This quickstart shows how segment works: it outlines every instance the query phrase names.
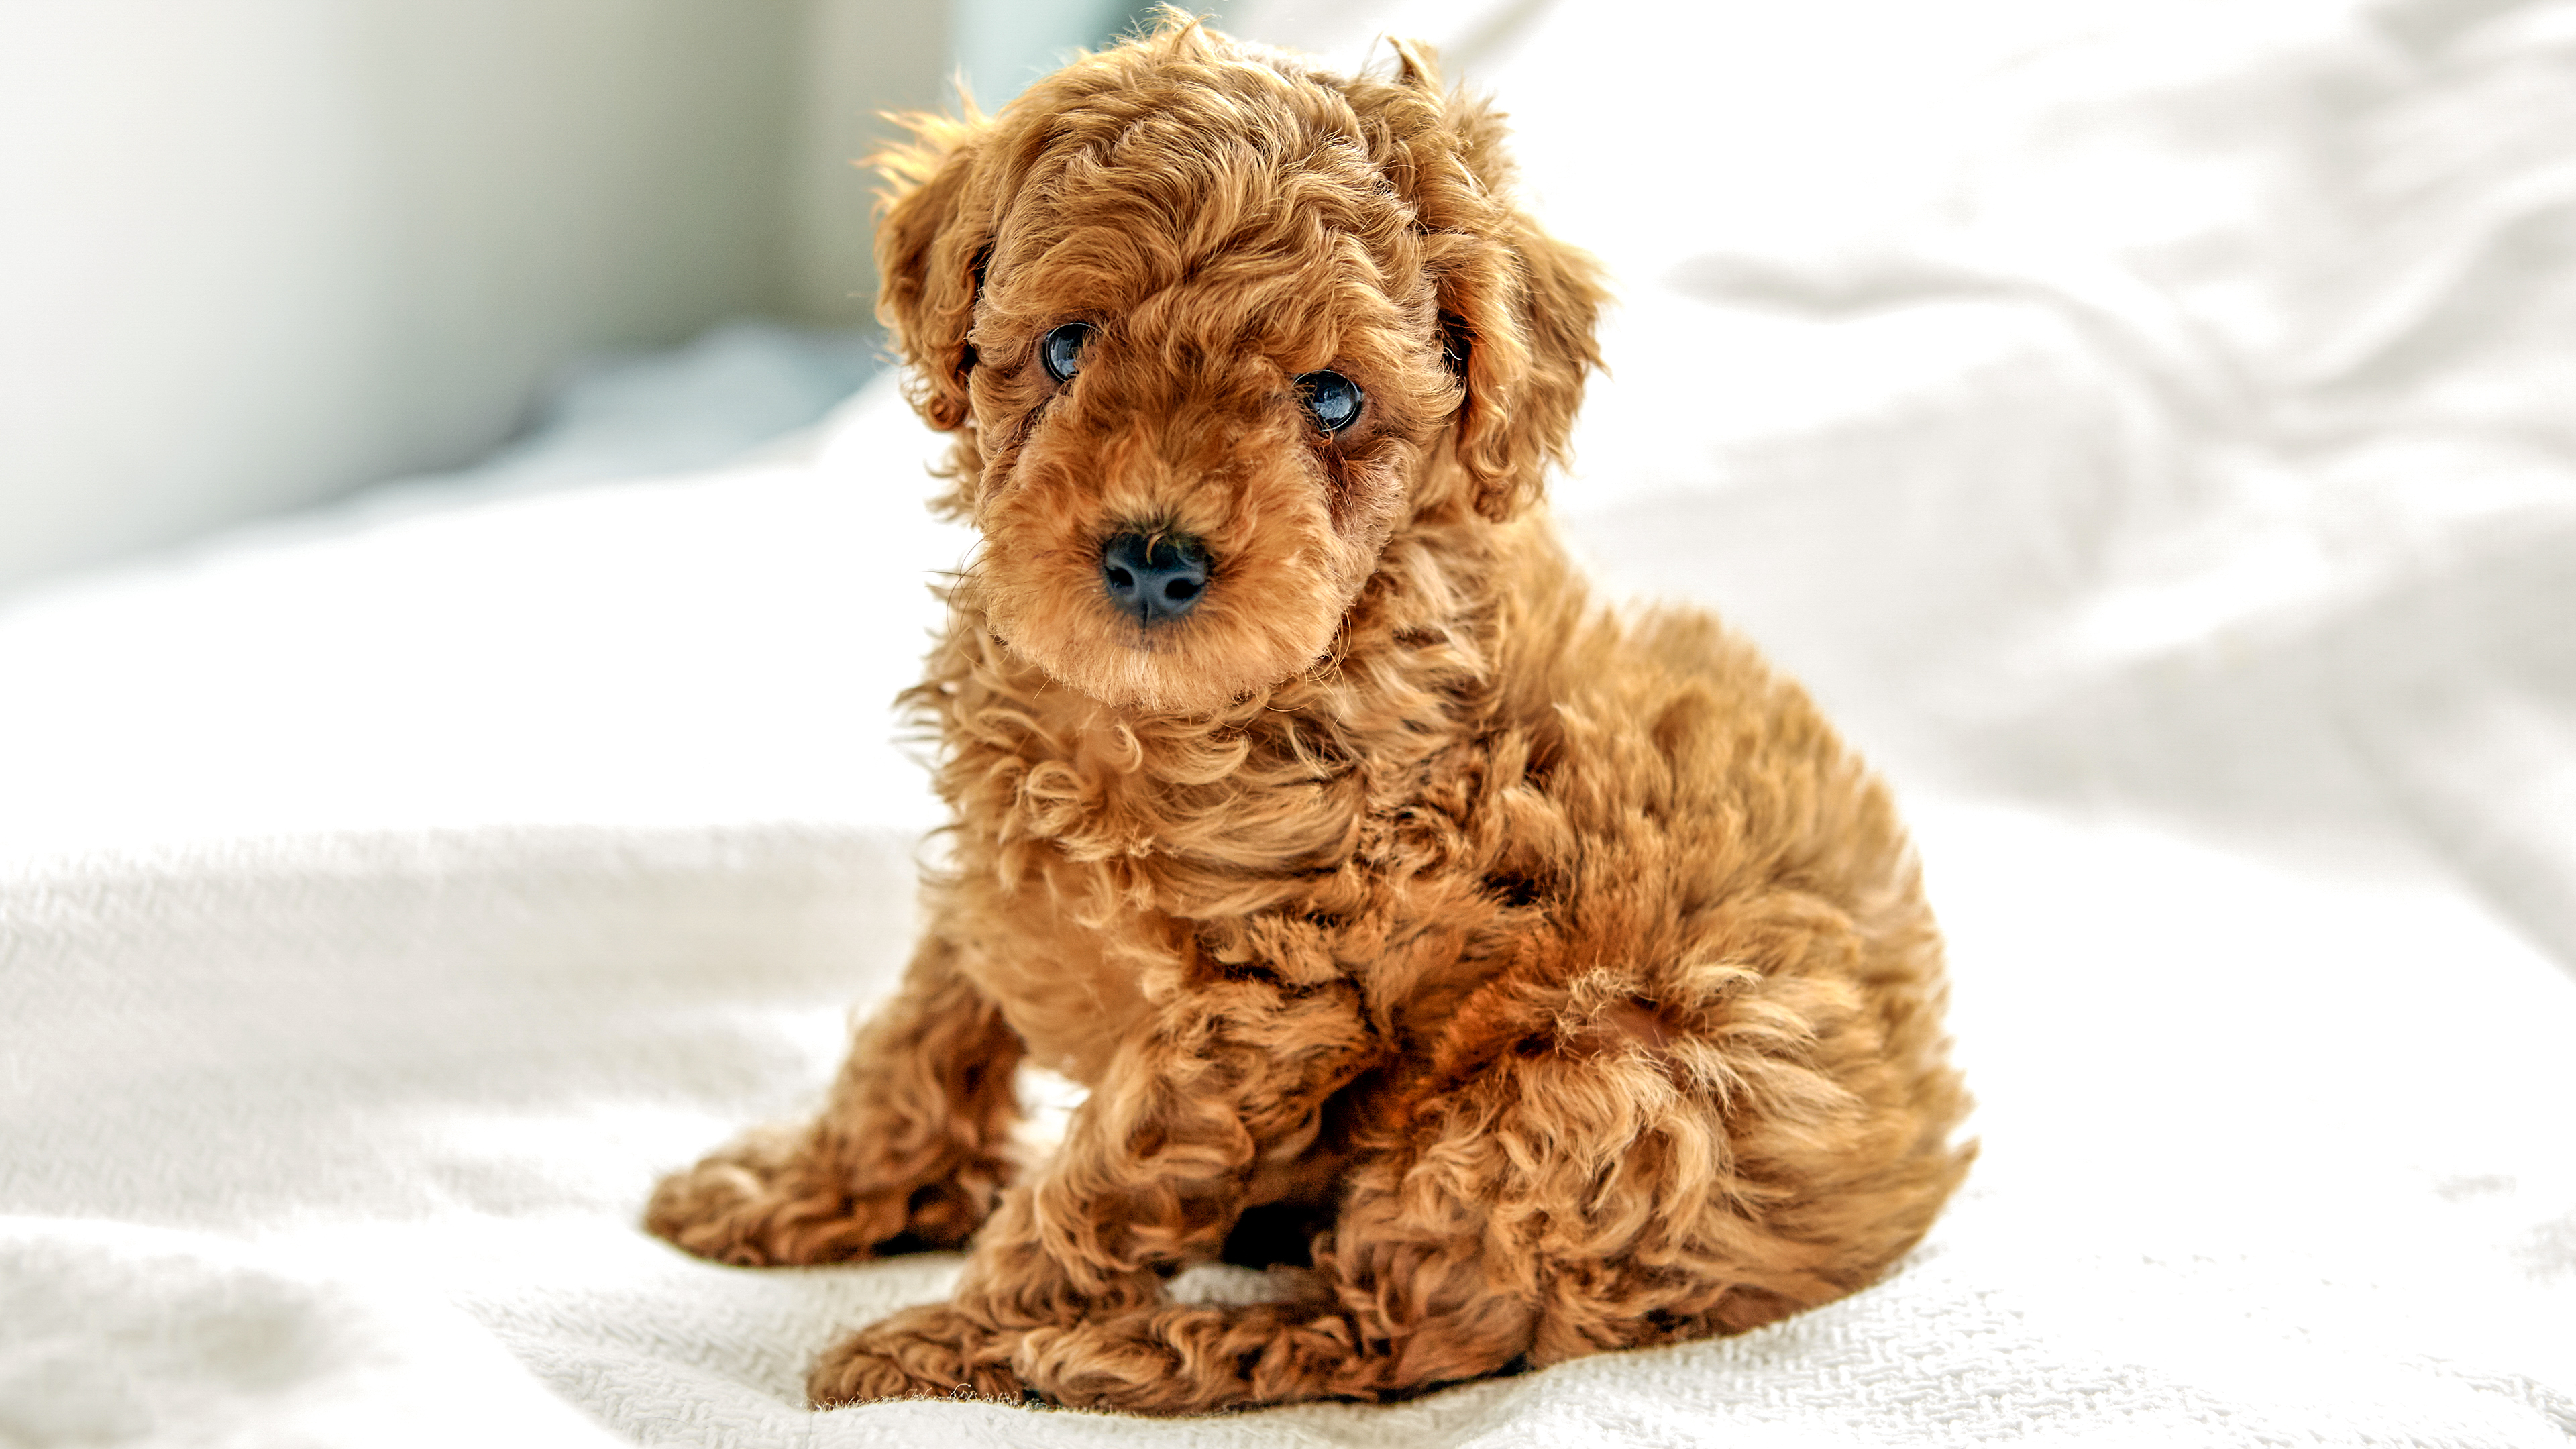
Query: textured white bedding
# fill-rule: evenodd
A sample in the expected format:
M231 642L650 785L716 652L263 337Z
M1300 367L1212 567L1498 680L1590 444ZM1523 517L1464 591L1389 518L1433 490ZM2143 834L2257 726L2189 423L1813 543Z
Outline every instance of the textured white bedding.
M324 517L14 604L0 627L0 1444L763 1444L2567 1444L2576 1430L2576 419L2576 4L1713 6L1614 26L1582 6L1416 5L1363 22L1314 5L1237 28L1354 54L1377 24L1441 36L1512 108L1547 216L1614 262L1629 295L1559 508L1610 589L1709 602L1803 673L1906 794L1953 948L1957 1024L1986 1150L1964 1195L1902 1272L1861 1296L1739 1340L1590 1360L1389 1407L1317 1406L1166 1425L967 1403L798 1408L803 1362L838 1329L942 1291L955 1258L757 1274L686 1261L633 1228L649 1182L747 1121L808 1105L837 1058L845 1008L885 988L907 945L914 840L933 815L885 711L936 615L922 580L966 546L918 508L931 441L879 384L802 444L721 471Z

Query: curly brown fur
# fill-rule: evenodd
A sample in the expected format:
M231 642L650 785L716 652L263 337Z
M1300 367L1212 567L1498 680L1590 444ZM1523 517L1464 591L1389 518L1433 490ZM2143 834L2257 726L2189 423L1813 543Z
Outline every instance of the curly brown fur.
M741 1264L831 1261L974 1238L952 1301L901 1312L833 1348L811 1376L816 1404L973 1390L1162 1414L1312 1398L1384 1398L1525 1363L1740 1331L1866 1286L1918 1240L1965 1170L1962 1087L1945 1060L1939 940L1890 801L1795 686L1705 615L1596 609L1534 506L1595 357L1596 270L1516 210L1496 113L1441 90L1425 54L1401 45L1394 76L1342 78L1171 17L1155 33L1073 65L982 122L920 121L879 241L885 313L914 371L919 410L957 437L948 507L984 536L912 706L938 728L955 853L903 992L860 1036L825 1113L803 1130L753 1138L662 1184L647 1222L689 1251ZM1297 1301L1225 1308L1168 1302L1162 1280L1218 1253L1252 1207L1311 1217L1311 1291ZM1102 538L1137 526L1197 535L1216 562L1196 610L1149 628L1111 606L1100 583ZM1007 1188L1008 1078L1023 1054L1090 1088L1056 1157ZM1367 411L1341 434L1321 431L1290 379L1327 367L1361 384ZM1068 320L1096 328L1069 383L1041 365L1040 339Z

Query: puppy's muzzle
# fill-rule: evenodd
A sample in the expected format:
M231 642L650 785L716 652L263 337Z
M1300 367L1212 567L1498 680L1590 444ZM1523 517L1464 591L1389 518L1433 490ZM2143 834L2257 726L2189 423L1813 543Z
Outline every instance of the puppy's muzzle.
M1104 587L1114 607L1148 627L1182 617L1192 610L1206 591L1212 558L1197 538L1181 533L1125 531L1110 536L1101 547L1101 571Z

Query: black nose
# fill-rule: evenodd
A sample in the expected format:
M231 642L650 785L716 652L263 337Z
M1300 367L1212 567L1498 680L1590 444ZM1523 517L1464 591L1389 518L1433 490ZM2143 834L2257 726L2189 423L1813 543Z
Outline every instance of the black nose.
M1151 535L1130 531L1112 535L1102 545L1101 566L1105 588L1113 605L1146 626L1187 615L1204 593L1209 575L1209 554L1199 541L1185 534L1162 532Z

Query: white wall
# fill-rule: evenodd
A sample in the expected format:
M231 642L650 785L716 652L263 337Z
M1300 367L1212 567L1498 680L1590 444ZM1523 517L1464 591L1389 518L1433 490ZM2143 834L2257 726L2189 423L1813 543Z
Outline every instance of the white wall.
M951 77L968 73L988 106L1126 18L1119 0L0 0L0 596L37 579L479 455L510 434L550 372L585 350L678 343L721 319L748 314L866 326L875 285L869 245L876 178L854 165L893 134L882 111L954 106Z
M806 5L790 0L0 0L0 587L386 477L463 461L507 435L544 371L583 347L674 342L724 315L779 309L791 294L783 232Z
M870 245L877 177L859 164L900 132L883 118L882 112L953 108L950 5L944 0L813 0L800 60L803 108L792 182L795 310L809 319L855 325L869 320L876 280Z

